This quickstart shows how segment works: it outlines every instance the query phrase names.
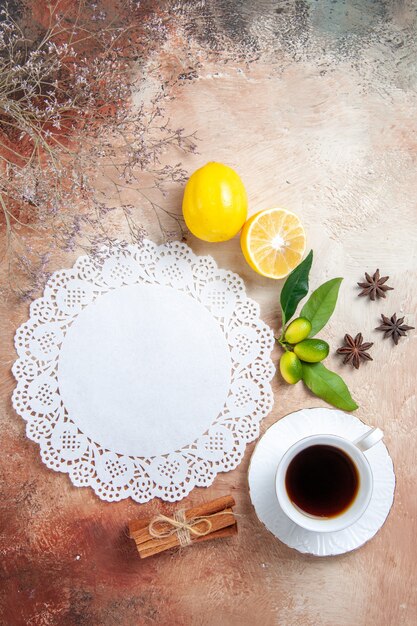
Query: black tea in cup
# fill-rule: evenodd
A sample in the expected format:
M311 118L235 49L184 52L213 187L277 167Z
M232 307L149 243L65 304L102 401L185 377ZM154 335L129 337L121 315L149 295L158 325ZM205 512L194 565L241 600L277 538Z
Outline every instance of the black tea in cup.
M345 512L354 501L359 489L359 475L356 466L349 456L341 449L331 445L319 445L308 447L300 451L290 462L286 472L285 485L288 496L295 506L305 513L313 516L330 518L338 516Z

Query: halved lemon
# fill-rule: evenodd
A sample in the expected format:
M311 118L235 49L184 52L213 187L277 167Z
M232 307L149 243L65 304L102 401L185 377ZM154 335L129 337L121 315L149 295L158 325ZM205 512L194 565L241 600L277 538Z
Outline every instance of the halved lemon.
M299 219L294 213L282 208L273 208L258 212L245 223L241 235L241 247L246 260L251 267L261 275L275 279L280 279L288 275L301 261L306 248L306 237L304 229Z

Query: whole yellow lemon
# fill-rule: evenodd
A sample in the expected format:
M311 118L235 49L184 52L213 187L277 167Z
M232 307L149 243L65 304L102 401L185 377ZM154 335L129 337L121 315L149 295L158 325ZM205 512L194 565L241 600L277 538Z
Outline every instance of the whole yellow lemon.
M215 162L210 162L193 173L185 186L182 208L185 221L188 228L196 237L209 242L217 242L229 240L235 236L241 229L246 220L247 214L247 195L243 184L238 174L231 168L223 164Z

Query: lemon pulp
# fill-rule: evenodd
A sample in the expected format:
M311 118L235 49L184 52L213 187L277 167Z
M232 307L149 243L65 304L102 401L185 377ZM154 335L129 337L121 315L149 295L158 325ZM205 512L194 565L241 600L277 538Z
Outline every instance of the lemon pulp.
M272 208L257 213L246 222L241 234L241 247L246 260L251 267L260 274L271 278L278 279L285 277L301 262L306 246L306 236L300 220L294 213L282 208Z

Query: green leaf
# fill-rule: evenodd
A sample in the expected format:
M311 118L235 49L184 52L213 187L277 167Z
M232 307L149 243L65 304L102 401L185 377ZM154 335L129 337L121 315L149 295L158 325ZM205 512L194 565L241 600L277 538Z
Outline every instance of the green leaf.
M285 282L281 292L280 300L282 315L282 328L289 321L295 312L299 302L304 298L308 291L308 279L313 257L313 253L312 249L305 259L290 273Z
M317 396L334 406L343 410L352 411L359 407L352 398L348 388L340 376L329 370L321 363L303 363L303 380L307 387Z
M342 278L335 278L326 282L320 286L312 293L307 301L304 305L299 316L307 318L312 323L312 328L308 337L313 337L323 328L330 318L333 313L336 303Z

